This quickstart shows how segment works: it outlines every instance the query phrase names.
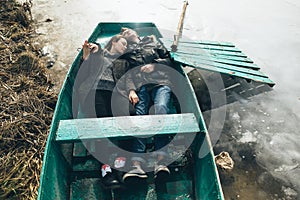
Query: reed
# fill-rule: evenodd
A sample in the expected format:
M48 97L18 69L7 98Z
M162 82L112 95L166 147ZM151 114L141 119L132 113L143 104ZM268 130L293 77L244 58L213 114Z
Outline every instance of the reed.
M39 185L39 179L46 140L52 117L57 97L57 95L51 90L53 85L49 77L45 62L41 56L38 49L32 45L34 38L31 36L34 30L31 19L31 12L28 11L28 4L19 4L13 0L8 1L1 1L0 6L0 92L1 96L0 107L0 190L0 199L36 199Z

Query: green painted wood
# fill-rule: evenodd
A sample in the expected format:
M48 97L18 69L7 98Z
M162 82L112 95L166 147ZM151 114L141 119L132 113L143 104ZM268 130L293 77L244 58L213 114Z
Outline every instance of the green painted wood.
M241 53L241 50L235 47L227 46L222 46L206 44L194 43L183 43L179 42L178 49L181 48L197 49L198 48L210 50L217 50L226 51L237 52ZM166 42L167 46L165 47L169 47L169 41ZM164 42L165 44L165 40L163 40Z
M92 158L88 159L88 157L84 157L86 158L78 158L74 159L73 164L73 170L74 172L87 171L85 172L94 171L98 171L99 174L100 172L99 168L100 169L102 164L96 159L92 157Z
M242 51L237 48L233 47L219 46L212 45L196 44L186 44L182 45L181 43L181 47L196 48L206 49L210 50L214 50L229 51L236 52L240 52Z
M208 52L200 52L196 53L192 50L188 49L183 50L185 51L178 51L175 53L182 56L193 57L196 59L198 59L210 61L231 65L243 68L247 68L251 69L258 70L260 69L258 65L254 64L250 59L243 57L231 56L216 54L212 54Z
M226 51L220 48L221 49L204 49L200 47L198 48L193 48L190 51L186 52L186 48L189 48L185 46L181 46L181 42L179 42L179 44L178 48L176 52L181 53L201 54L215 55L216 56L220 55L227 56L231 57L231 56L235 57L239 57L246 58L247 56L243 53L242 52ZM160 40L169 51L171 51L171 48L172 42L168 39L161 38Z
M192 46L181 45L181 42L180 45L178 48L177 54L182 54L182 56L195 56L195 59L200 58L198 59L214 61L216 62L228 64L241 67L255 69L260 69L256 64L247 62L249 61L247 60L249 59L237 57L239 59L232 60L234 59L228 59L229 56L223 57L217 54L213 54L209 52L209 49L204 49L200 46L198 46L198 50L200 47L201 51L200 52L198 51L195 52L195 46L190 47ZM169 40L166 45L169 46L170 44ZM171 48L170 47L167 49L171 51ZM240 49L239 52L241 52Z
M202 54L204 55L217 56L215 57L224 56L228 56L228 58L232 59L237 58L235 59L243 58L247 58L247 57L244 53L240 52L233 52L229 51L215 50L203 49L199 48L199 49L194 48L191 50L187 52L186 50L185 52L186 47L178 47L177 51L175 52L180 53L182 53L196 55ZM171 48L166 48L170 51L171 51Z
M253 62L250 58L237 56L232 56L217 54L211 54L217 57L218 58L226 59L229 60L240 61L244 62L253 63Z
M212 50L215 51L215 49L221 50L224 52L242 52L234 47L234 49L229 49L233 46L228 47L217 42L208 42L204 46L199 42L194 42L190 41L188 42L183 41L182 43L179 43L178 50L177 52L171 52L171 57L176 61L196 68L201 69L217 72L247 79L268 84L272 86L276 84L271 80L263 73L259 71L260 68L250 60L250 61L245 62L241 59L231 60L227 57L240 57L232 55L233 56L212 53ZM161 39L164 45L171 51L170 45L172 40L168 39Z
M224 59L221 57L215 56L217 57L213 57L212 60L216 62L232 65L240 67L253 69L257 70L261 68L257 65L252 63L246 62L240 60Z
M193 41L189 40L190 41L186 40L180 40L180 43L183 43L190 44L188 43L197 44L212 45L219 46L236 47L235 46L233 43L229 42L212 41L206 40L191 40Z
M256 70L255 72L254 70L254 74L258 73L264 76L261 72L257 71L259 69L261 69L255 64L242 61L237 61L226 59L220 58L217 56L210 55L204 54L205 55L197 54L198 55L193 54L176 52L170 52L176 54L179 56L184 57L186 57L195 60L211 61L210 62L215 64L217 68L219 63L229 65L225 68L233 68L235 67L237 71L243 70L252 69ZM188 49L186 52L190 52ZM223 66L221 65L220 65L221 67Z
M100 178L85 178L83 179L79 179L71 183L71 196L70 200L108 200L112 199L111 191L103 189Z
M233 65L216 62L216 59L208 57L203 58L205 57L190 55L184 55L172 52L171 53L171 57L175 59L185 60L186 63L193 63L206 65L213 66L213 67L227 69L236 72L242 72L248 74L257 76L266 77L267 79L267 76L261 72L260 71L246 68Z
M211 63L204 63L204 64L199 61L190 60L185 57L177 56L176 54L172 54L174 59L178 62L182 63L186 65L192 66L198 69L202 69L207 70L214 72L224 73L225 74L230 74L228 75L239 77L258 82L266 83L270 85L275 85L275 83L273 81L266 77L257 76L250 74L236 71L223 68L216 67L214 66L209 66L213 64Z
M47 156L47 159L43 159L45 160L43 161L48 163L46 168L42 171L41 176L44 178L43 183L46 187L42 189L44 190L39 190L39 194L40 198L47 200L58 199L69 199L69 182L70 174L69 172L71 169L66 160L63 156L58 147L56 146L51 152L52 154ZM62 170L57 170L57 169L61 169Z
M85 146L84 147L83 143L75 143L73 149L73 156L76 157L85 157L87 154L87 150Z
M246 54L245 54L241 52L233 52L229 51L213 50L207 50L210 54L218 56L219 55L232 56L237 57L241 57L245 58L247 57ZM194 51L196 51L195 49Z
M196 139L203 142L198 143L196 142L194 143L194 147L196 151L198 154L194 156L194 176L197 177L202 177L204 180L208 177L215 177L214 179L209 179L206 183L202 182L201 178L200 179L198 178L194 179L194 184L198 186L194 188L195 196L201 196L200 200L201 199L214 200L219 200L224 199L221 194L216 191L211 189L219 186L218 182L220 178L215 176L211 169L217 170L217 168L215 164L214 163L214 155L208 154L206 154L207 150L207 148L212 148L209 143L208 140L204 139L208 136L198 134ZM208 193L204 194L203 191L211 191Z
M185 114L179 114L157 115L134 116L118 117L97 118L81 119L65 120L61 120L58 127L56 141L61 142L78 142L84 140L107 138L125 137L132 136L147 136L155 134L165 134L188 133L195 133L200 131L197 121L193 113L187 113Z
M180 42L182 44L195 44L212 45L218 46L231 47L235 47L235 45L233 43L227 42L214 41L206 40L189 40L181 39ZM174 41L170 38L165 38L162 40L167 41L172 43Z
M201 52L189 51L185 51L181 50L183 51L176 51L176 53L186 55L190 55L204 57L211 57L216 59L217 62L219 60L224 62L227 63L231 61L237 61L241 62L242 66L245 63L252 63L254 62L250 59L246 57L236 56L232 55L216 54L212 53L208 51L204 50ZM256 65L251 68L254 68L258 69L260 68Z

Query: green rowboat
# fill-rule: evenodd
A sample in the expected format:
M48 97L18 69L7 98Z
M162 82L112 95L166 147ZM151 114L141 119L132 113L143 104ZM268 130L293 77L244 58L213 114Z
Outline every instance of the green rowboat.
M177 104L174 100L174 113L167 115L158 115L136 116L101 118L74 119L72 111L72 93L80 59L82 52L80 52L73 63L66 77L58 99L45 149L38 196L38 200L81 199L203 199L215 200L224 198L215 161L210 139L192 86L187 75L178 61L177 70L180 75L176 90ZM171 173L165 183L154 184L153 172L149 171L146 186L139 186L116 189L105 188L101 183L100 167L101 163L92 154L97 151L96 144L108 138L112 140L120 140L132 135L149 136L154 134L159 135L167 134L175 136L169 148L174 154L174 160L169 166ZM119 32L121 27L127 27L138 30L139 36L155 34L159 39L163 38L154 23L99 23L90 37L88 41L101 43ZM126 123L134 120L135 123L124 128L116 127L120 124ZM143 123L152 121L151 126L144 126ZM180 103L180 109L176 109ZM151 139L148 144L151 145Z

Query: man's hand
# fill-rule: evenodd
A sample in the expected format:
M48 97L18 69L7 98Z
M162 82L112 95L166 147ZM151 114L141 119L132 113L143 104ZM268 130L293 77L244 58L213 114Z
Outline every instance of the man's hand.
M135 91L134 90L130 90L129 95L129 100L133 105L134 107L137 102L138 104L139 99Z
M141 67L141 72L150 73L154 71L155 67L155 65L153 64L147 64Z

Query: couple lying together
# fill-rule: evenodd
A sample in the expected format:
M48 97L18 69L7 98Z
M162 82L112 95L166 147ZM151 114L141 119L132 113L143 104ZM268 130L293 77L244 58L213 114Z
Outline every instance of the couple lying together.
M83 54L75 85L77 88L77 101L79 105L77 111L77 118L103 117L137 115L148 115L150 109L152 114L170 114L170 108L169 107L172 89L170 70L173 66L170 59L168 51L156 40L155 36L146 36L142 38L134 30L127 28L121 28L120 34L113 36L109 41L104 48L97 44L85 42L82 47ZM146 146L147 138L139 138L135 137L129 141L119 141L117 145L129 152L130 162L126 162L126 157L117 157L113 163L103 162L104 164L101 168L103 184L109 187L123 183L134 183L138 184L141 180L146 180L148 176L143 167L145 160L142 155L146 152ZM156 160L154 170L154 176L157 180L161 180L168 176L170 173L166 163L168 156L163 147L170 142L168 135L159 137L153 136ZM153 107L149 108L153 103Z

